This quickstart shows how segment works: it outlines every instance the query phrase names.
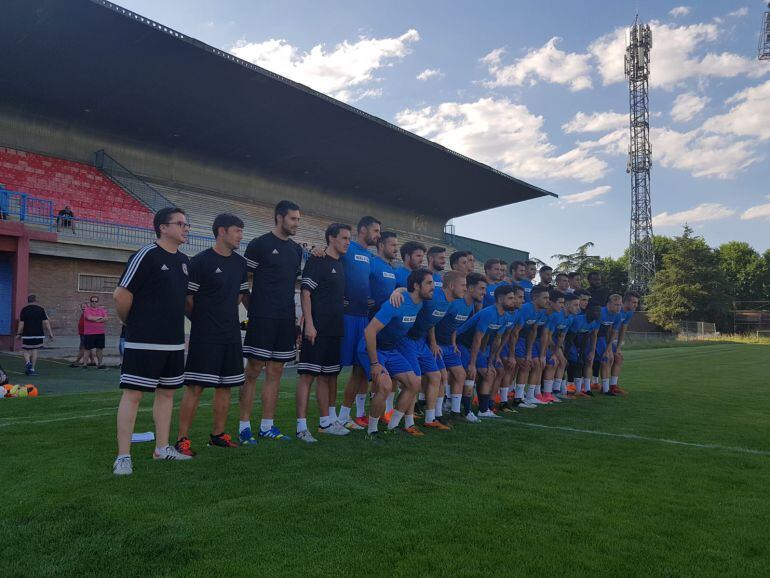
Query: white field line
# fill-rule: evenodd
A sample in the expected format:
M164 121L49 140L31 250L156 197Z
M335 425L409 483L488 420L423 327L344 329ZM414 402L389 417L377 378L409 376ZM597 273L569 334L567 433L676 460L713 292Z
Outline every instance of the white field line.
M693 442L688 442L664 438L659 438L644 436L633 434L625 434L583 429L563 426L552 426L527 422L510 421L506 420L497 422L522 427L553 430L582 434L617 438L637 441L652 442L673 445L691 447L701 449L709 449L746 454L766 456L770 456L770 451L766 451L740 447L725 446L717 444L713 444Z

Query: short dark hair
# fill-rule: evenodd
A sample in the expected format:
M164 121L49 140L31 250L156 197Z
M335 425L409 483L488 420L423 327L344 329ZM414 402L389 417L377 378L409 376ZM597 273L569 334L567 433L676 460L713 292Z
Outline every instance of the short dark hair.
M510 273L512 274L517 268L521 266L525 266L524 262L520 260L515 260L510 263L510 264L508 268Z
M495 258L491 258L493 259L489 259L484 262L484 268L485 272L492 268L494 266L500 264L500 260Z
M578 272L571 272L567 275L570 280L575 278L576 277L582 277L582 275Z
M287 200L282 200L278 203L277 203L274 209L274 221L276 224L279 215L283 217L287 215L289 211L299 211L300 209L299 205L291 201Z
M561 277L568 277L567 274L563 273L564 272L560 272L555 275L555 279L557 280Z
M416 251L421 250L426 253L427 248L423 244L416 241L408 241L400 246L400 253L402 261L405 261L407 256L412 254Z
M572 292L574 293L569 293L564 296L565 301L566 302L564 303L580 299L576 292Z
M587 278L589 279L593 276L601 276L601 273L597 270L593 270L589 272L588 271Z
M428 270L424 268L419 268L411 271L407 279L407 292L412 292L416 283L419 287L426 277L432 276Z
M533 299L538 295L542 293L548 293L549 291L550 290L542 286L538 285L538 286L533 287L530 293L530 299Z
M446 252L446 248L438 246L431 246L427 251L427 258L431 258L432 256Z
M27 299L28 303L32 303L36 302L37 298L35 294L30 294Z
M524 288L519 285L515 283L513 283L509 285L513 288L514 292L518 292L525 293Z
M371 216L363 216L359 221L357 225L357 234L363 228L368 228L374 224L377 224L381 225L381 221Z
M505 296L515 291L512 285L499 285L494 291L494 297L496 301L500 298Z
M555 289L551 289L550 291L549 289L549 300L551 301L555 301L561 298L565 297L564 293L560 291Z
M160 229L160 225L169 224L169 218L175 214L181 214L187 216L184 210L178 207L165 207L156 212L153 219L153 225L157 238L160 238L161 234Z
M384 245L388 238L397 238L397 234L395 232L391 231L385 231L381 233L380 237L377 242L377 246Z
M536 261L528 260L524 262L525 266L537 265Z
M585 289L578 289L573 292L573 294L579 297L586 296L590 297L592 295Z
M544 265L540 267L539 272L541 273L551 271L553 271L553 268L547 265Z
M486 278L482 274L474 272L470 272L466 277L466 283L468 287L475 286L482 282L486 284Z
M459 250L460 251L455 251L450 254L449 260L450 264L450 268L454 268L461 257L467 257L470 253L469 251Z
M223 228L227 229L233 226L243 229L244 225L243 221L238 217L229 213L223 213L216 216L213 222L212 229L215 239L218 235L219 228Z
M634 291L627 291L623 296L623 301L625 302L630 298L634 297L638 299L641 299L640 294Z
M352 228L348 225L343 223L331 223L327 228L325 232L325 239L327 244L329 244L331 238L335 238L339 236L341 230L347 230L352 232Z

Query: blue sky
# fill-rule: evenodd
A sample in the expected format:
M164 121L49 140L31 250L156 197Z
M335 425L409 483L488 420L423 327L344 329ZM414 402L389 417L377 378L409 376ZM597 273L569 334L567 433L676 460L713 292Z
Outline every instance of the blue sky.
M770 248L770 167L766 154L770 134L770 63L755 60L759 25L765 3L758 0L679 2L521 0L476 2L260 1L122 0L121 5L203 41L303 83L559 195L561 199L541 199L454 219L457 233L526 250L546 262L555 253L572 252L577 245L593 240L596 254L620 256L628 243L630 181L626 172L628 95L623 72L623 28L632 22L638 6L641 18L653 26L652 72L650 96L653 153L652 196L655 233L677 235L686 221L713 246L734 239L747 241L760 251Z

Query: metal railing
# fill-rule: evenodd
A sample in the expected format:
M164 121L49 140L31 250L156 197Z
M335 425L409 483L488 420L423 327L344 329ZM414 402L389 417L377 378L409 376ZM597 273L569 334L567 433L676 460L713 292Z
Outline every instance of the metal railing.
M52 201L30 196L24 193L9 190L4 188L0 188L0 217L4 220L12 220L32 224L45 226L48 230L53 230L54 222L54 205Z
M110 156L102 149L94 153L94 165L103 172L106 176L130 195L155 212L162 208L174 206L172 202L150 185Z

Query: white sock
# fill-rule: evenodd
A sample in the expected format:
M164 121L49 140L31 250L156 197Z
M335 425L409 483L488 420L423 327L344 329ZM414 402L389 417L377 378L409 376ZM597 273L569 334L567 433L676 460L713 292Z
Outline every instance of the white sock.
M393 410L394 399L395 397L395 393L389 393L386 399L385 408L386 413L392 410Z
M397 427L405 414L395 409L394 410L388 425L388 429L393 429Z
M270 419L263 419L261 420L260 429L262 431L266 431L270 430L273 426L274 424L274 420Z
M506 403L508 400L508 394L511 388L507 387L501 387L499 391L500 399L501 403Z
M340 423L344 424L350 421L350 414L351 408L343 405L340 408L338 420Z
M542 388L541 384L537 384L536 387L536 395L542 395Z
M367 394L357 394L355 398L356 410L356 417L360 418L365 415L365 409Z
M425 423L427 423L435 421L436 417L436 413L435 409L426 409L424 419ZM408 415L407 418L409 417Z
M604 379L604 377L601 381L602 392L606 394L609 390L610 382L609 384L610 379Z
M172 446L168 445L163 447L157 447L156 445L155 451L156 453L161 454L165 453L168 450L166 449Z
M461 413L461 404L462 394L451 394L451 405L452 403L451 411L454 413Z
M518 399L523 399L525 395L525 392L526 384L516 384L515 389L515 398Z
M527 401L533 401L535 398L536 386L534 385L529 385L527 388L526 397Z
M544 380L543 385L543 392L546 394L551 394L553 391L553 380Z
M618 380L618 376L611 376L610 381L610 386L617 386Z
M584 392L590 392L591 390L591 386L590 379L588 378L584 378L583 382L583 386Z
M245 430L246 428L251 429L251 425L249 420L245 420L247 421L239 421L239 434Z
M117 457L117 459L124 458L129 458L131 457L130 454L119 454ZM157 448L156 449L157 451Z
M575 383L576 393L578 393L582 391L582 387L583 379L581 378L575 378L574 385Z
M449 384L447 383L448 384L444 384L444 388L445 396L443 397L450 397L451 395L451 388Z
M408 428L414 426L414 415L412 414L406 414L404 418L404 426Z
M562 391L562 383L563 383L561 379L555 379L553 385L553 391L559 393Z
M297 433L299 433L307 430L307 422L306 418L298 418L297 421Z
M374 433L378 431L378 428L379 418L375 418L371 416L369 416L368 429L368 433Z
M329 414L330 422L332 423L336 422L338 418L337 417L336 407L334 406L329 406L328 410Z
M331 416L320 416L319 420L319 424L321 428L326 428L332 425L336 420L332 420Z
M418 400L423 401L425 401L425 394L421 392L418 395Z
M435 413L436 417L441 417L443 416L443 412L444 396L441 396L437 398L437 399L435 407Z

